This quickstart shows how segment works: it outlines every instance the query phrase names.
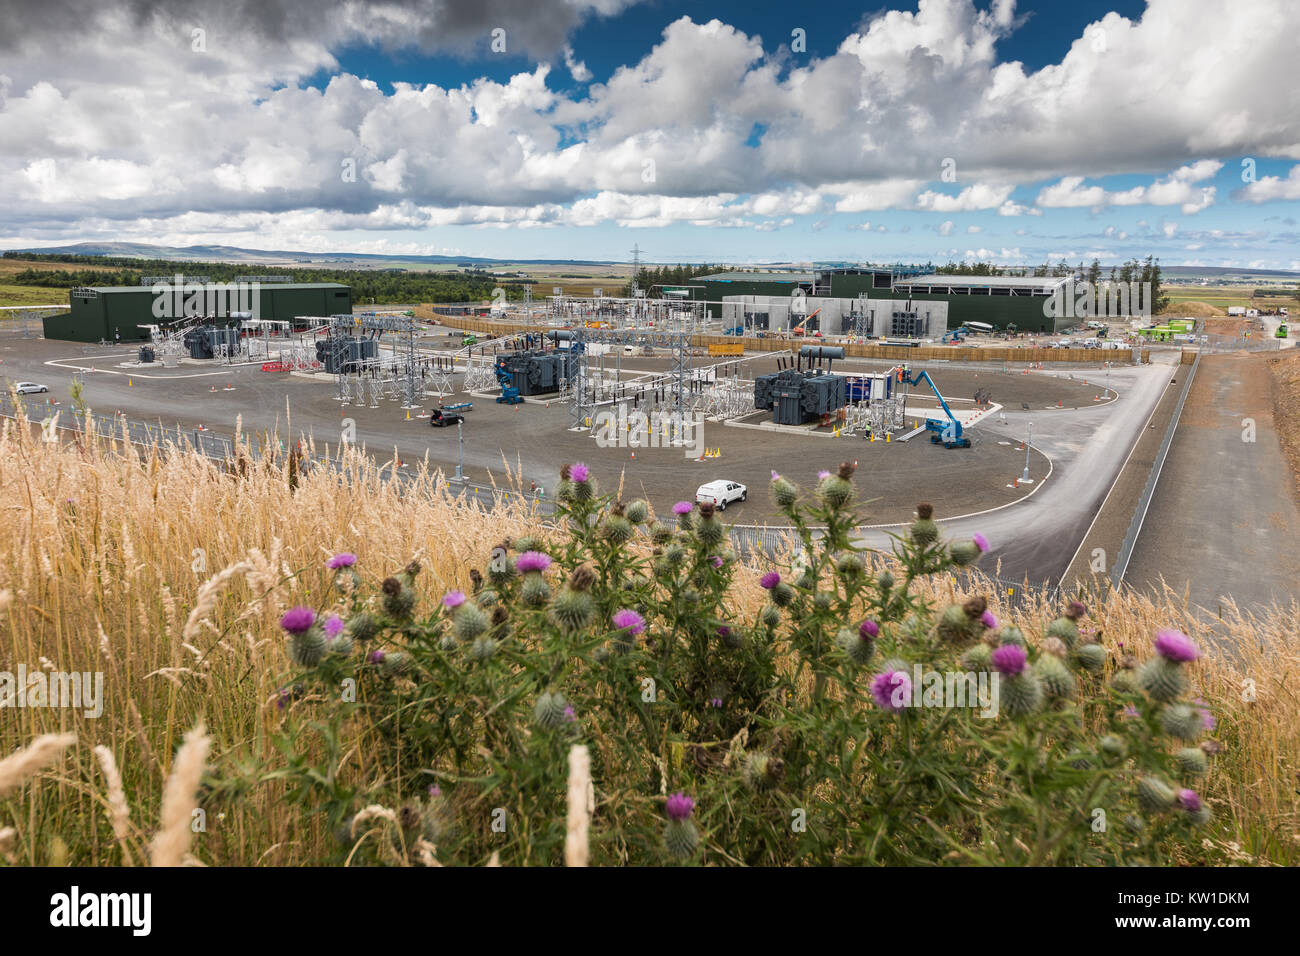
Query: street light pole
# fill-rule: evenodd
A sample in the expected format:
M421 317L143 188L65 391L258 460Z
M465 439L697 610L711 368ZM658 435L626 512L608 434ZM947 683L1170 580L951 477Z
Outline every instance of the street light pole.
M463 435L462 422L457 422L458 436L458 463L454 480L458 482L464 482L463 467Z
M1029 472L1030 452L1032 445L1032 421L1029 424L1029 434L1026 443L1026 459L1024 471L1021 480L1027 482L1031 480Z

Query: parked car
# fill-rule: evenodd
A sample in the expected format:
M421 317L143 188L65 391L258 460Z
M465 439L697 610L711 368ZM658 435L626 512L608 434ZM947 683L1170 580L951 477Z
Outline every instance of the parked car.
M458 413L445 411L440 409L435 409L430 414L431 427L444 427L456 425L465 421L464 416Z
M14 387L18 394L48 393L49 389L45 386L37 383L25 382L18 382Z
M698 487L696 499L697 503L711 503L720 511L724 511L729 503L737 501L744 502L747 498L747 488L743 484L725 480L713 480Z

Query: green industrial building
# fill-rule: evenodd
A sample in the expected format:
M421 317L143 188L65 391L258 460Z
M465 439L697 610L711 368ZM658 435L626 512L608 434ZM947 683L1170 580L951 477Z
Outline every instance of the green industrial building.
M149 326L167 326L179 320L205 319L217 325L230 325L247 318L294 323L299 317L325 317L353 312L351 288L339 283L293 283L249 281L226 283L187 279L184 283L165 283L126 287L83 287L69 291L70 312L44 318L44 335L49 339L89 342L146 341L150 338Z
M1023 332L1053 333L1078 324L1078 320L1067 316L1051 317L1049 304L1056 289L1068 281L1066 277L998 276L978 276L923 274L897 280L893 282L894 297L916 301L939 300L949 303L948 320L950 329L971 321L987 323L996 329Z

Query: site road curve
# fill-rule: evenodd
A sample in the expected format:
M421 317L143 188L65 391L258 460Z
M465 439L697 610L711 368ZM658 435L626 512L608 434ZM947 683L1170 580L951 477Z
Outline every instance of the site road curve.
M1063 574L1165 389L1178 374L1177 353L1153 353L1151 365L1111 369L1109 386L1118 392L1120 400L1112 405L1079 409L1006 411L1007 425L989 424L984 430L1012 438L1017 444L1026 437L1033 422L1033 446L1052 460L1052 473L1040 490L1018 503L981 514L944 520L942 502L934 502L941 529L950 538L968 537L977 532L989 539L990 551L981 559L980 568L1008 580L1055 584ZM867 529L860 540L868 547L887 549L891 544L886 532L894 529ZM1041 467L1031 459L1031 478L1042 480Z

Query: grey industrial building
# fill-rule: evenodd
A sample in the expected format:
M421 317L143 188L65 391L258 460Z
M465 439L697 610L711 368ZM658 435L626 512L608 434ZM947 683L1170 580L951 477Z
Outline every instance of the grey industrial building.
M707 302L710 316L724 319L724 328L740 324L745 312L767 315L767 327L773 331L789 327L789 302L800 293L806 298L808 314L821 306L824 310L807 328L840 333L841 317L852 313L872 316L865 334L880 337L893 335L938 336L969 321L984 322L997 329L1027 332L1055 332L1073 323L1067 318L1050 318L1045 307L1054 289L1067 279L1046 277L944 275L917 269L870 267L838 267L804 271L741 271L710 274L664 290L679 289L690 299ZM788 308L779 308L782 299Z
M206 317L219 325L233 324L248 316L264 320L293 322L300 317L323 317L352 312L351 287L336 283L307 283L267 282L223 283L186 280L183 284L118 287L83 287L69 291L70 312L44 318L45 338L88 342L111 341L147 341L150 336L147 326L159 326L190 317Z

